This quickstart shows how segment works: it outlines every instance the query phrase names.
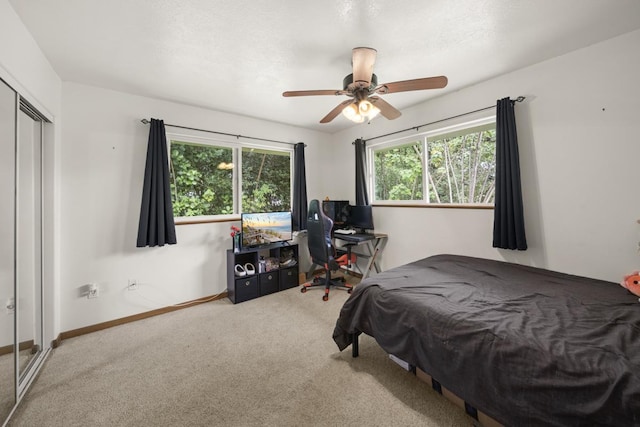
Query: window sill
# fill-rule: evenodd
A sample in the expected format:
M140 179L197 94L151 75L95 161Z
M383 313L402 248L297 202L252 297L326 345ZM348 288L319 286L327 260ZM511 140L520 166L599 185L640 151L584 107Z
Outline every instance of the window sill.
M414 208L428 208L451 209L472 209L491 210L495 209L493 204L438 204L434 203L430 204L424 203L372 203L372 207L381 207Z
M231 222L235 222L240 221L240 216L228 216L220 217L202 217L204 216L196 217L179 217L174 219L175 225L186 225L199 224L212 223Z

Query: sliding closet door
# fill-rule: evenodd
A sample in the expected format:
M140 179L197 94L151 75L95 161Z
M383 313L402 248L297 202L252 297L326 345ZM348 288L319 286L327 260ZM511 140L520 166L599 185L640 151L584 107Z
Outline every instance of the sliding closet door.
M17 332L19 347L18 372L21 386L24 379L43 348L42 299L42 181L41 173L43 123L29 106L21 103L18 121L17 164L16 253L16 297L18 302L17 319Z
M0 79L0 200L0 266L0 425L8 415L16 402L15 322L15 181L15 169L17 94Z

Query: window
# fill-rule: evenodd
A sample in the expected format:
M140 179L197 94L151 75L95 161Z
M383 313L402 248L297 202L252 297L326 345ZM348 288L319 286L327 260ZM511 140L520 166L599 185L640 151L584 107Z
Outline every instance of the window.
M231 148L177 141L171 141L171 187L174 216L179 217L204 216L226 214L232 214L234 205L233 194L233 153Z
M490 118L449 128L430 131L419 136L369 146L369 154L374 201L397 202L417 202L437 204L492 204L494 199L495 181L495 120Z
M423 196L423 145L420 139L409 143L385 149L374 151L375 179L375 200L421 200Z
M237 214L241 212L260 212L289 211L291 203L292 150L268 147L242 146L227 144L214 141L187 138L173 139L168 136L170 141L170 174L174 216L179 217L195 217Z
M247 212L268 212L289 211L291 207L291 156L289 152L275 151L263 149L242 148L242 181L243 185L242 200L243 210Z

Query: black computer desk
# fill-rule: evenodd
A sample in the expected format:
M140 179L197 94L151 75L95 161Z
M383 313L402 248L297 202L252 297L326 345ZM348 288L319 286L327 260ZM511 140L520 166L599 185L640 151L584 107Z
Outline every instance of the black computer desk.
M360 270L357 264L351 267L358 269L362 274L362 280L368 277L373 267L376 273L382 272L379 261L388 240L388 235L383 233L373 232L369 233L343 234L334 233L333 237L335 241L343 246L350 245L351 251L358 258L367 259L367 264L365 268ZM315 270L316 264L312 264L307 275L309 278ZM360 251L361 247L364 251ZM358 247L358 250L353 250ZM338 249L342 248L338 246Z

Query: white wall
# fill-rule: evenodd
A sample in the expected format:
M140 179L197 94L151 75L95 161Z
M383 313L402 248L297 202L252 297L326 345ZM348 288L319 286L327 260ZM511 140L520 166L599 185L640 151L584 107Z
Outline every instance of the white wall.
M419 106L404 110L402 117L392 122L379 118L369 125L363 125L334 135L332 144L340 155L335 157L334 168L348 170L354 163L354 149L350 142L360 137L368 138L457 115L495 104L497 99L525 95L527 99L516 107L528 250L523 252L496 250L491 247L493 211L378 207L373 209L377 229L391 235L382 263L387 268L438 253L454 253L513 261L618 282L626 274L640 266L637 244L639 237L640 199L638 195L638 161L640 157L640 83L640 30L607 41L440 97ZM354 187L339 185L336 179L331 197L354 200ZM393 104L393 94L386 99Z
M323 165L330 161L325 149L329 137L321 133L229 114L72 83L64 83L63 88L64 142L61 154L61 213L62 217L61 278L61 330L66 331L226 291L226 263L225 252L231 245L229 222L176 226L178 244L157 248L135 248L149 127L139 122L143 118L162 118L165 123L289 142L306 142L307 177L310 193L327 191L321 174ZM81 294L88 283L98 283L100 298L88 299ZM136 279L140 285L136 291L126 290L128 279ZM185 133L189 131L167 127L168 132ZM222 137L199 133L203 136L218 138Z
M57 165L60 140L61 81L7 0L0 0L0 77L17 91L52 122L45 130L44 165L44 195L45 227L44 241L45 268L44 275L45 287L44 292L45 331L44 339L47 344L58 334L59 324L57 315L59 275L58 264L58 236Z

